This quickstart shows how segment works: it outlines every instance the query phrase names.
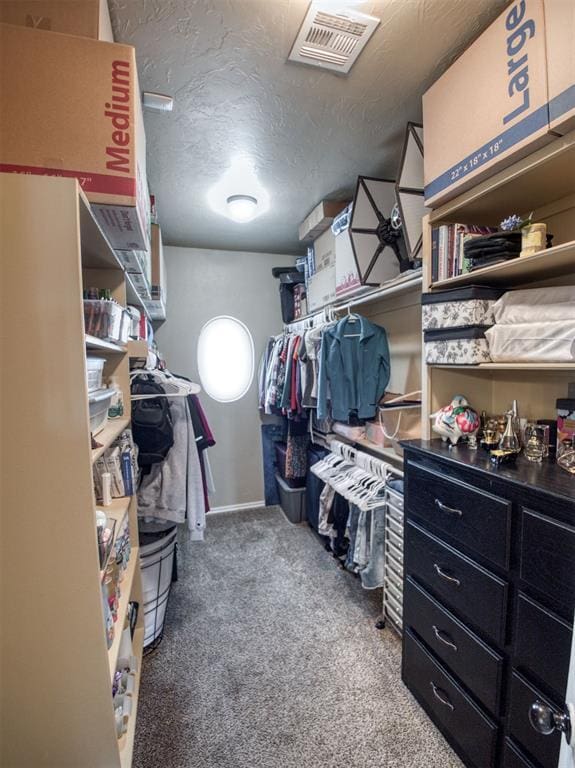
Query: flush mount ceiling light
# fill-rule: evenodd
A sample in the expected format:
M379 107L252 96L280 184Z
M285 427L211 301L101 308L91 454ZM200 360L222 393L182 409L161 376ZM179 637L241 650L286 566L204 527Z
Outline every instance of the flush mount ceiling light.
M423 126L408 121L396 188L397 199L403 226L403 232L407 248L411 261L421 257L422 247L422 217L430 211L424 204L423 157Z
M213 211L237 223L247 223L267 212L270 207L269 195L257 177L253 161L243 155L234 158L219 180L208 190L207 201Z
M258 202L256 198L250 195L245 195L237 194L228 197L226 201L230 218L237 222L242 223L251 221L256 216Z
M358 272L362 285L379 285L397 276L399 272L409 269L410 264L406 251L402 230L394 213L396 202L394 181L359 176L356 190L350 224L350 237Z

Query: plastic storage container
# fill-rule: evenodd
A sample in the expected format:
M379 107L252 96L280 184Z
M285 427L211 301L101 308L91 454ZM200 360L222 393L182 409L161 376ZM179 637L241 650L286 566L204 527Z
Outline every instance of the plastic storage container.
M305 487L301 488L292 488L278 475L276 475L280 499L280 505L285 515L291 523L300 523L306 521L306 508L305 497L306 491Z
M111 342L117 342L121 339L124 308L113 300L88 299L84 299L84 314L85 330L86 334Z
M93 436L98 434L106 425L108 418L108 410L115 390L105 389L99 389L89 394L89 402L90 430Z
M102 382L103 371L106 360L104 358L89 356L86 359L87 380L88 392L91 392L101 388Z
M428 364L464 365L475 365L491 361L488 343L485 334L490 330L483 327L475 327L450 329L430 330L424 332L424 339L425 359Z
M305 476L294 478L288 478L286 475L286 467L287 445L283 442L276 442L274 446L276 458L276 464L279 474L286 484L291 488L300 488L305 486Z
M575 362L575 320L565 320L561 321L545 322L536 321L527 323L504 325L497 324L486 330L485 334L488 341L491 359L495 362L570 363Z
M495 322L493 311L494 302L505 292L500 289L483 286L469 286L464 288L458 288L430 293L424 293L421 298L422 308L422 324L423 330L428 330L442 328L456 328L472 326L490 326Z
M144 607L144 621L145 625L143 646L146 647L160 639L163 632L165 616L174 570L174 562L177 533L176 525L173 525L162 531L152 532L141 531L139 536L140 548L140 561Z

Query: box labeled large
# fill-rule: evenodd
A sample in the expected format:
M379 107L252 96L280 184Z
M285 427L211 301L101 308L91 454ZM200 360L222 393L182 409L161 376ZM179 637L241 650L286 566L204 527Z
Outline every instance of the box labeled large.
M546 37L549 110L549 128L562 136L575 128L575 3L571 0L545 0L544 7Z
M425 201L427 206L435 207L549 142L555 137L554 131L575 106L575 76L572 65L565 67L566 62L573 61L573 34L563 28L570 25L569 1L548 0L515 0L423 96ZM550 124L550 106L554 104L553 119ZM553 22L546 28L546 13Z
M29 27L42 30L80 36L109 42L113 42L113 35L107 0L0 0L0 22Z
M0 111L4 118L0 146L0 171L72 177L78 179L92 206L95 215L113 247L122 250L149 250L149 198L146 178L145 142L134 47L0 23L0 54L1 58Z

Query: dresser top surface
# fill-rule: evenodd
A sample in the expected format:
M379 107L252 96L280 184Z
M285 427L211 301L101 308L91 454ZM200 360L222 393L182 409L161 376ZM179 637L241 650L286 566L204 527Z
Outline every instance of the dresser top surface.
M476 470L492 479L496 478L525 489L539 490L575 503L575 475L571 475L558 467L554 461L544 461L540 463L530 462L521 455L517 459L514 465L495 466L490 460L489 455L484 449L471 450L465 445L458 445L450 447L440 439L428 440L414 440L401 442L407 452L421 453L431 458L438 458L463 468Z

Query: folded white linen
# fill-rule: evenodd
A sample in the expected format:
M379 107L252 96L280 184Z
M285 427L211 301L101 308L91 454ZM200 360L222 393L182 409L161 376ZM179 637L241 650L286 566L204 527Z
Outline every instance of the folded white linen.
M506 325L536 322L547 322L575 320L575 286L554 286L550 287L516 290L507 292L496 301L493 306L493 313L496 325Z
M535 322L510 325L495 325L484 332L488 341L490 355L493 362L531 362L535 363L556 362L575 362L575 320L551 322Z

